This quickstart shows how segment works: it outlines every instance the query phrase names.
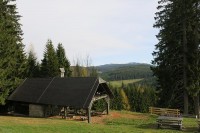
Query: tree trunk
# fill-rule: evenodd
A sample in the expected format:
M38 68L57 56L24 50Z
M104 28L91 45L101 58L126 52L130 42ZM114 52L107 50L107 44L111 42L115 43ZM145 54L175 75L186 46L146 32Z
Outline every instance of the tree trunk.
M187 37L186 32L186 24L185 9L185 0L182 2L184 2L183 5L183 9L184 13L183 14L184 18L183 21L183 83L184 99L184 114L188 114L188 100L187 85L187 69L186 69L188 64L187 59L187 50L188 52L187 44L187 40L186 35Z
M188 95L186 90L184 90L184 114L186 114L187 116L188 112Z
M188 114L188 100L187 85L187 70L186 68L188 64L187 59L186 55L187 56L186 52L187 54L187 46L186 31L185 25L184 23L184 27L183 30L184 28L183 41L183 50L184 48L183 52L184 50L183 55L183 84L184 98L184 114Z
M195 34L195 47L196 51L195 54L196 59L195 66L197 68L199 68L199 40L198 25L198 18L195 22L195 26L194 30ZM197 74L195 81L196 80L198 80L197 83L196 87L197 91L197 94L194 98L195 114L199 120L200 117L200 113L199 110L200 112L199 103L199 91L200 93L199 88L199 74ZM198 3L197 1L195 5L196 9L195 8L196 12L197 17L198 15L198 11L197 13L198 9ZM196 72L197 73L198 73L198 71Z
M198 119L199 117L199 94L198 92L197 96L194 97L194 101L195 109L195 114L197 117Z

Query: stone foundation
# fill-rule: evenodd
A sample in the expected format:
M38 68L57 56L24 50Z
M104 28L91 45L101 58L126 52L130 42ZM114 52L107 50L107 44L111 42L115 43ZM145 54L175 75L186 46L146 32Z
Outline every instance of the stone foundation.
M44 107L41 105L39 105L29 104L29 116L34 117L44 117Z

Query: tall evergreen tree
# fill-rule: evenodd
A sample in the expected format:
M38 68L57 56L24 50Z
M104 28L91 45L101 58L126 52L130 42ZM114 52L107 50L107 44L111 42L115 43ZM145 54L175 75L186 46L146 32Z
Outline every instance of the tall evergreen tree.
M46 46L43 59L42 58L41 69L41 73L42 77L54 77L59 75L59 71L58 60L55 49L54 48L53 44L51 40L48 40Z
M59 68L64 68L65 70L65 75L66 77L70 77L71 76L70 63L66 56L65 50L61 43L59 43L57 47L56 53L58 58Z
M33 51L31 51L28 53L27 66L27 77L40 77L40 67L38 61L37 63L37 58L35 56Z
M120 93L120 89L118 88L114 88L111 86L109 86L112 90L114 97L115 98L111 99L111 109L118 110L123 110L124 109L123 106L122 98Z
M26 68L25 61L25 55L23 49L24 49L24 45L22 43L22 34L21 25L19 22L20 16L19 16L17 11L16 10L16 5L14 4L15 0L0 0L0 52L0 104L5 104L6 99L10 93L12 91L18 86L24 77L25 75L25 66Z
M152 63L155 65L152 69L155 75L158 79L158 84L157 88L160 93L160 102L164 106L173 106L182 108L183 102L184 100L184 113L188 114L188 95L191 90L192 81L197 80L191 75L194 71L194 69L189 69L192 65L191 61L197 60L194 55L194 51L193 47L195 46L195 41L191 40L194 36L190 31L194 32L195 28L191 29L194 18L198 18L200 17L195 17L194 13L194 5L196 0L160 0L158 8L159 12L157 12L155 18L156 22L154 27L161 29L157 37L159 42L156 46L156 50L153 54L155 58Z
M192 51L189 55L189 59L188 61L190 65L188 69L189 69L189 75L190 73L188 80L189 84L188 91L191 96L194 97L195 113L199 118L199 111L200 113L199 106L199 94L200 86L199 88L200 78L200 63L199 65L200 59L200 51L199 47L200 43L200 4L199 0L189 0L191 1L189 6L191 7L188 11L188 12L190 15L190 16L186 22L188 22L187 35L188 45L192 46L190 47L189 48L189 52Z

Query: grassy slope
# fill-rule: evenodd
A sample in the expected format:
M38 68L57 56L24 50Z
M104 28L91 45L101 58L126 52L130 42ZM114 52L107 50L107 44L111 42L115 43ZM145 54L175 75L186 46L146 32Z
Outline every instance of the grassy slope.
M5 116L0 116L0 133L42 133L46 132L51 133L169 133L190 132L196 132L197 130L197 124L195 119L189 118L184 118L184 127L185 127L183 131L180 131L172 129L157 129L156 126L156 116L151 116L148 114L143 114L137 113L127 112L121 111L123 112L117 112L121 114L138 115L136 116L141 115L141 119L127 118L122 117L120 118L114 118L116 119L110 118L105 120L105 124L87 124L86 122L78 121L73 121L60 119L56 119L32 118L15 117ZM145 116L145 119L142 118Z
M116 87L120 87L122 84L123 81L124 85L126 85L130 83L134 83L144 80L142 79L131 79L129 80L124 80L112 81L108 82L113 86Z

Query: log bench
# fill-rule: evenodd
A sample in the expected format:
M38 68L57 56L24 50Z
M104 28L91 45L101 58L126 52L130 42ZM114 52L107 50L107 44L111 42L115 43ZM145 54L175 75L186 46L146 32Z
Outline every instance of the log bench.
M156 119L156 120L158 128L160 128L162 126L176 127L177 128L180 130L182 130L182 123L183 119L184 118L180 117L180 110L178 109L161 108L153 107L149 107L149 112L152 114L156 114L160 116Z

